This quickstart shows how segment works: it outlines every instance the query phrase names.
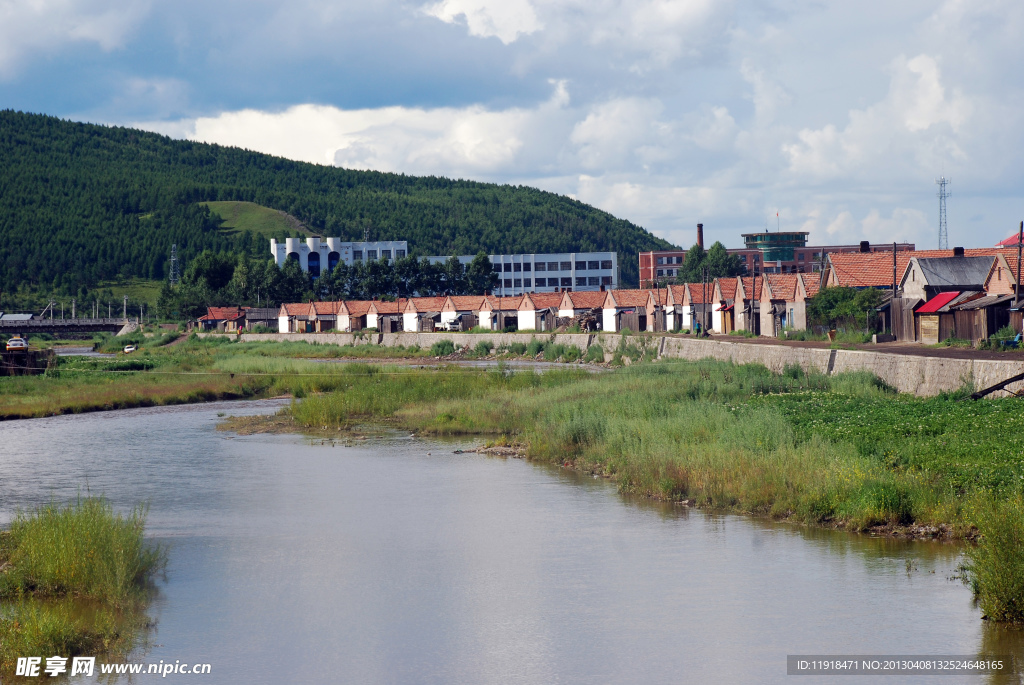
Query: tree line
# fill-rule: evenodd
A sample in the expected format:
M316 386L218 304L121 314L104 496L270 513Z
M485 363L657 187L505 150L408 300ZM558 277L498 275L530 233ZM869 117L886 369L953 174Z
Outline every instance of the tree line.
M289 259L280 269L273 259L263 259L224 252L205 251L190 262L177 286L165 282L157 303L158 317L170 319L193 318L203 315L209 306L251 306L274 307L286 302L387 299L414 296L482 294L493 289L499 278L486 254L481 252L466 266L453 256L443 263L432 263L424 258L406 257L395 260L360 261L349 265L342 263L315 278L302 270L297 260Z

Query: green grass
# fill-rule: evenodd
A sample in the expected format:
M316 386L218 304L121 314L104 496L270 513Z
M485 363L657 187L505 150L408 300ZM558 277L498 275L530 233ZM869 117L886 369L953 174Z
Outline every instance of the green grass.
M144 538L146 511L140 506L127 515L116 514L107 500L87 497L65 506L50 504L29 512L20 512L0 539L0 599L6 600L0 610L0 667L10 668L18 656L37 654L70 656L114 652L125 653L135 644L138 630L147 623L144 614L151 577L162 569L166 559L164 549L148 544Z
M230 233L249 231L266 239L279 238L283 234L290 235L297 231L304 236L310 235L309 231L302 227L301 222L285 213L250 202L222 201L201 202L224 220L220 228Z
M121 282L113 281L101 281L93 290L109 291L113 299L112 306L109 311L113 317L121 317L123 310L123 297L127 295L131 303L135 303L129 309L128 313L131 318L136 318L139 314L137 303L142 302L147 303L147 318L150 313L148 309L156 304L163 284L162 280L145 279L132 277ZM77 316L82 317L92 316L91 303L87 301L78 303ZM100 317L106 317L108 313L106 292L101 296ZM65 315L70 317L70 309L66 307Z

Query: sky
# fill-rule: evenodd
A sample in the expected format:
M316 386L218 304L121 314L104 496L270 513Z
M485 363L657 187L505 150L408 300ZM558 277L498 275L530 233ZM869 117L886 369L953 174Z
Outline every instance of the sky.
M1024 216L1024 165L1013 163L1024 148L1024 4L1017 0L825 2L802 0L226 0L0 0L0 108L45 113L80 121L139 127L177 137L237 146L319 164L535 186L585 201L685 247L695 242L697 222L703 222L706 238L739 248L742 233L776 228L809 231L812 245L906 240L931 249L938 243L937 177L951 178L948 217L949 246L986 247L1014 233Z

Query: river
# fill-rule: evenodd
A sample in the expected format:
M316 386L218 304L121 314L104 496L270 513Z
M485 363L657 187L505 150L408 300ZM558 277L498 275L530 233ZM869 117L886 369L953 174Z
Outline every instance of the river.
M147 500L150 534L169 547L169 565L150 613L156 622L149 649L135 660L212 664L209 676L137 676L133 682L282 683L723 683L836 682L836 677L786 676L786 654L1020 654L1021 633L982 622L966 587L951 578L960 559L958 546L931 542L904 542L787 525L625 498L607 481L519 460L453 453L461 444L390 435L350 445L293 436L240 436L215 430L220 415L273 411L280 402L257 401L131 410L0 423L0 523L7 523L15 510L88 492L107 496L119 510ZM989 682L983 677L918 677L912 683ZM857 683L902 682L899 677L857 677Z

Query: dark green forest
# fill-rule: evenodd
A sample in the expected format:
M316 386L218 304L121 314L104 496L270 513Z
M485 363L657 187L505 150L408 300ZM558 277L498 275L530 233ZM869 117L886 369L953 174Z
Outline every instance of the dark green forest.
M120 277L166 278L172 243L184 265L205 250L269 258L267 240L249 233L220 230L219 219L198 201L250 201L291 214L316 233L358 240L368 228L374 240L405 239L413 255L617 250L623 286L637 283L637 252L672 247L640 227L572 199L528 187L344 169L291 161L242 149L178 140L134 129L77 123L50 116L0 110L0 235L6 248L0 261L0 289L7 292L28 286L72 294L84 292L99 282Z

